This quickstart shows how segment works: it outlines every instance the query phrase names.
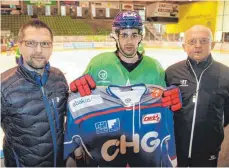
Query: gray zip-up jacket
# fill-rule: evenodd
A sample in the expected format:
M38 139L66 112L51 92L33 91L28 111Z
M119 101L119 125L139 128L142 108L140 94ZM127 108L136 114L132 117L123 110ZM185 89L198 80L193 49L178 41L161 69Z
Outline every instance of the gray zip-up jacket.
M189 59L182 61L171 66L166 71L166 79L167 85L175 85L179 87L182 95L183 106L182 109L174 114L174 119L176 146L178 161L179 166L179 159L186 159L199 156L205 157L216 154L220 151L220 147L224 137L224 133L223 129L229 122L229 68L221 63L214 61L211 54L206 61L198 65Z

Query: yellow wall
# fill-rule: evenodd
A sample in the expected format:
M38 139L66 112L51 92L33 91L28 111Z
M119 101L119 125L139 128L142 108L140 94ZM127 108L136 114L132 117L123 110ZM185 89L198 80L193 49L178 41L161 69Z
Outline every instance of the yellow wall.
M166 33L177 33L184 32L188 29L194 25L199 24L204 25L208 27L213 31L211 32L215 32L216 23L217 7L217 2L215 1L211 2L197 2L181 5L180 4L179 13L179 20L178 24L167 24L166 27Z

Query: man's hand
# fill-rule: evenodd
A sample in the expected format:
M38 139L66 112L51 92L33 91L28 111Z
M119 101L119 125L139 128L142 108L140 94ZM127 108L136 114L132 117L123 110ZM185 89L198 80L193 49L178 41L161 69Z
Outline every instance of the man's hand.
M73 153L71 153L71 154L67 159L66 163L66 167L84 167L86 166L85 153L83 149L81 148L83 147L79 147L75 149Z
M73 92L79 92L82 97L85 96L86 96L91 94L91 90L95 88L96 86L96 84L92 77L88 74L84 75L78 78L72 82L70 84L70 90Z
M162 104L164 108L165 107L170 106L172 111L174 112L180 110L182 107L182 101L180 92L179 88L173 86L169 87L166 91L163 92Z

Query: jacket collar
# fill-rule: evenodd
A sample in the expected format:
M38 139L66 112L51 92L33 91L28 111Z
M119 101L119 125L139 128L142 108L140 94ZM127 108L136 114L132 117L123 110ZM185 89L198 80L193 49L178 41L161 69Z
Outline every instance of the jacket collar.
M206 60L203 61L198 63L194 60L189 57L187 59L187 65L189 66L191 64L194 69L198 67L199 68L203 70L210 65L213 61L212 55L210 53L209 55L206 59ZM189 61L190 63L190 64L188 63Z
M49 62L45 65L44 72L42 76L36 72L35 71L31 71L25 68L25 67L23 63L23 57L21 56L19 60L19 66L25 78L26 78L31 81L31 82L36 84L40 86L44 86L46 83L47 82L50 71L50 64Z

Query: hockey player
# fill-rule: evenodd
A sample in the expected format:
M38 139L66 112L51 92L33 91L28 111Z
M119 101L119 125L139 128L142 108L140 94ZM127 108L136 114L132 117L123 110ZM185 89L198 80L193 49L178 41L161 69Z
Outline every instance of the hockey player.
M143 24L140 15L133 11L126 11L124 12L120 12L115 18L113 22L112 29L112 36L116 42L117 51L113 52L109 52L100 54L92 59L86 69L84 73L85 75L77 79L70 84L70 88L72 92L78 91L81 96L91 95L91 90L98 86L108 86L112 84L126 86L139 83L159 85L160 86L165 87L165 78L164 71L159 62L152 58L145 55L140 54L137 49L143 37ZM176 111L182 107L179 96L179 89L171 89L164 92L163 97L164 106L172 105L171 106L172 111Z
M116 42L117 51L111 52L102 53L96 56L91 60L84 73L85 75L77 79L70 84L70 88L72 92L79 91L81 96L90 95L92 89L96 86L107 86L111 84L122 85L139 84L137 83L151 84L158 85L163 87L166 86L165 81L165 74L163 69L158 61L152 58L145 55L141 55L137 50L138 47L142 40L143 36L143 23L141 18L139 14L134 11L125 11L119 13L114 19L112 27L112 36Z

